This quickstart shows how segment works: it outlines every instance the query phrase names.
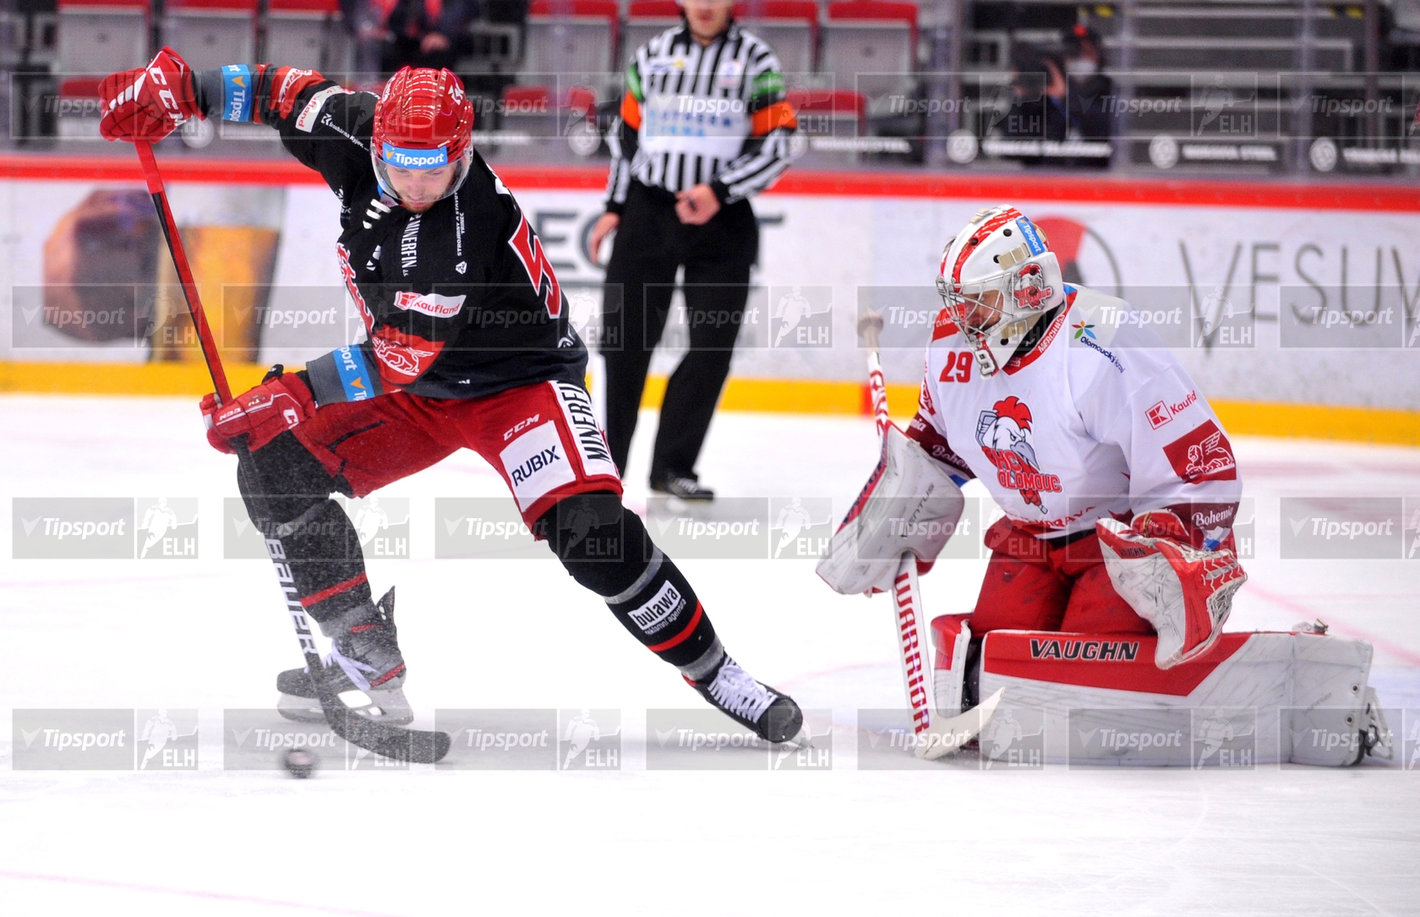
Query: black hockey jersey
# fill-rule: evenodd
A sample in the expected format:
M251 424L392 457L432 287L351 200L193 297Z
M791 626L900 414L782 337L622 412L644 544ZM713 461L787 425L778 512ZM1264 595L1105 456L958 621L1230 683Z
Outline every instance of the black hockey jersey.
M468 175L457 192L418 214L401 208L379 189L369 151L377 95L346 89L312 71L266 65L233 65L197 74L199 103L209 115L264 123L278 130L283 144L300 162L319 172L341 201L341 229L336 251L346 288L363 316L367 340L310 364L317 401L355 400L395 389L434 398L474 398L549 379L583 382L588 351L570 323L570 309L536 233L511 193L475 150ZM250 93L234 104L234 84ZM353 367L374 369L369 376Z

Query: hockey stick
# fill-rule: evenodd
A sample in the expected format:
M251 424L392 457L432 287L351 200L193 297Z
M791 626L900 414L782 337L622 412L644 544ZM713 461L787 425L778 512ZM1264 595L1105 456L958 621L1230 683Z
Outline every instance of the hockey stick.
M900 559L892 590L899 637L900 661L916 739L915 752L918 757L933 760L958 749L979 734L994 713L1002 694L1001 689L979 705L956 716L933 721L931 710L934 695L926 633L919 625L920 596L916 558L908 551ZM875 424L880 437L885 437L891 424L888 410L886 386L879 352L879 335L884 323L880 314L869 310L860 317L857 328L868 349L868 381Z
M326 679L308 619L296 593L296 589L279 542L267 537L265 542L286 599L286 605L327 723L336 734L353 744L389 758L429 764L441 759L450 748L451 738L444 732L415 730L373 721L349 710ZM168 201L164 185L150 142L133 141L160 223L219 402L230 402L232 395ZM260 477L244 440L235 443L240 471L249 481L258 481ZM252 487L257 527L266 535L271 529L261 487Z

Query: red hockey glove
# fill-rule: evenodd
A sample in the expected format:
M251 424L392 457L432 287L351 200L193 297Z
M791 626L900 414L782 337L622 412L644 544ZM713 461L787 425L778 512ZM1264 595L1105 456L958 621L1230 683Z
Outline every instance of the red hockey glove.
M1136 516L1130 526L1111 518L1095 522L1106 567L1115 591L1157 631L1156 665L1163 670L1199 656L1212 647L1229 615L1234 594L1247 579L1233 551L1225 547L1210 551L1192 548L1182 521L1170 511L1155 511Z
M284 374L283 366L276 364L261 383L227 404L219 404L215 395L209 394L203 398L200 404L207 430L208 441L216 450L229 454L236 453L234 441L245 435L249 451L255 452L277 436L312 416L317 406L310 387L301 373Z
M170 48L164 46L147 67L114 73L104 78L99 87L102 116L99 124L101 136L109 140L142 141L155 142L164 138L190 117L204 118L195 99L192 69Z

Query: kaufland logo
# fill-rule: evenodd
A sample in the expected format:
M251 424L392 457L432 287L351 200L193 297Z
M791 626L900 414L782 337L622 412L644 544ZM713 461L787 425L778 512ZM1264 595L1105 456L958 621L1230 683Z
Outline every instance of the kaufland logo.
M1152 428L1157 429L1170 421L1178 414L1190 407L1198 401L1198 393L1195 388L1186 398L1176 402L1159 401L1148 409L1147 415Z
M414 169L431 169L448 164L446 150L442 148L431 150L408 149L396 147L388 143L384 143L382 157L387 163L401 168Z

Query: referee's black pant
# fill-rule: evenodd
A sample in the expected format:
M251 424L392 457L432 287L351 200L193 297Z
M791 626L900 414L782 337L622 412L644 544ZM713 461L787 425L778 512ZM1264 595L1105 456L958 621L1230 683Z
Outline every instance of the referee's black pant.
M601 351L606 363L606 431L611 452L623 478L651 356L665 328L678 268L684 267L683 292L688 318L688 350L668 380L652 455L650 479L656 481L674 475L692 476L726 379L746 307L751 270L758 253L758 223L747 199L724 206L709 222L699 227L682 224L675 214L673 194L632 182L621 216L605 278Z

